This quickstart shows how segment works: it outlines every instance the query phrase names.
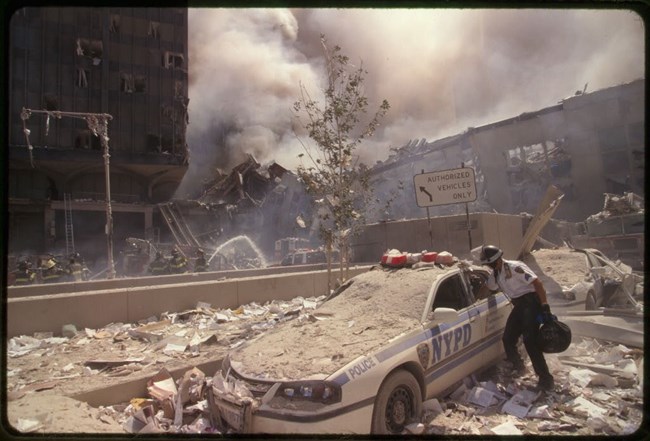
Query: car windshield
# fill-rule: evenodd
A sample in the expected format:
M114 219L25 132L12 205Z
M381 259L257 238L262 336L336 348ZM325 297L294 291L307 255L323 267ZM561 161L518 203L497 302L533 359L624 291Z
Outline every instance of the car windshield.
M319 307L318 311L323 313L330 309L336 309L338 315L343 314L357 317L376 312L390 311L393 316L415 319L420 322L429 291L433 283L438 276L450 270L433 267L418 270L410 269L391 270L377 269L356 276L343 286L341 291ZM339 306L345 304L345 309Z

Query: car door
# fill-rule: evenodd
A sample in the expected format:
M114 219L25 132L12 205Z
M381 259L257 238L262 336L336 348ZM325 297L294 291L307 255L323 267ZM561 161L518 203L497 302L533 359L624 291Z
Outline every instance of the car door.
M482 330L480 326L480 315L475 305L471 303L459 271L454 271L438 280L434 286L433 293L428 303L429 313L425 328L429 335L429 344L428 348L431 352L429 368L425 372L425 381L427 385L427 396L433 396L440 392L453 383L472 373L480 360L481 354L475 349L482 337ZM451 308L458 312L457 319L445 323L435 319L437 308Z
M478 326L481 330L481 346L483 349L483 355L486 360L493 360L500 357L503 353L502 336L505 324L512 308L512 304L501 291L491 293L484 299L478 299L478 294L479 290L487 280L489 274L486 270L474 268L471 270L464 271L462 278L469 294L476 309L479 314L478 321Z

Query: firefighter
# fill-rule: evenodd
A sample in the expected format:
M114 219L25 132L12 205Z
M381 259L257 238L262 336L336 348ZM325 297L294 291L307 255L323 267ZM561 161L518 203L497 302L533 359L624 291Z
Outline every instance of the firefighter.
M157 251L154 260L150 263L149 268L149 272L153 275L162 275L170 273L169 268L169 264L167 260L160 251Z
M89 270L85 265L79 253L75 252L70 256L68 270L69 277L71 281L83 281L88 280L88 276Z
M188 272L188 267L186 258L181 254L177 248L172 248L172 255L171 259L169 263L170 271L173 274L179 274Z
M64 281L63 278L66 273L60 266L53 256L43 263L42 272L42 279L43 283L58 283Z
M531 360L535 372L539 378L537 390L554 390L554 379L549 370L542 349L539 344L539 331L541 323L546 323L553 320L547 300L545 288L534 272L524 262L513 260L502 259L503 251L496 246L484 245L481 250L480 262L493 270L484 285L480 288L478 298L485 298L490 291L501 290L510 300L514 307L507 320L502 339L507 359L513 367L513 374L518 375L524 373L525 367L517 348L518 337L523 336L524 346Z
M208 266L207 261L206 261L204 252L202 249L198 249L197 252L197 257L194 264L194 272L205 272L208 270Z
M15 273L15 285L30 285L36 282L36 274L31 268L31 262L27 260L23 260L19 262L17 271Z

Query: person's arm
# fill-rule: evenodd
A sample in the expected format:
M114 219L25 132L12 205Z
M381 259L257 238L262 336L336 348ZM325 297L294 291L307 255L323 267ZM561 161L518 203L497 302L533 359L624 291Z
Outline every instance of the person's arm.
M490 290L486 283L484 283L479 289L478 293L477 294L477 300L480 300L485 298L490 294Z
M532 283L536 293L539 299L541 304L543 305L548 303L545 289L542 283L539 279L535 279Z

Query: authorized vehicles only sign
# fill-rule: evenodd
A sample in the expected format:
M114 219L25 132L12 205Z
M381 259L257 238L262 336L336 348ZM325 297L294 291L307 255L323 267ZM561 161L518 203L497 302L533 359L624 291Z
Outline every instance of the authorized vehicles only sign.
M417 206L422 207L472 202L477 199L475 176L474 168L464 167L455 169L426 173L415 175L413 179L415 188Z

